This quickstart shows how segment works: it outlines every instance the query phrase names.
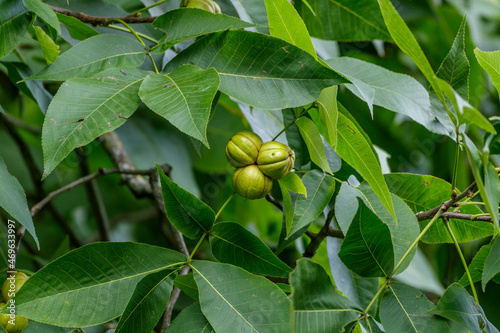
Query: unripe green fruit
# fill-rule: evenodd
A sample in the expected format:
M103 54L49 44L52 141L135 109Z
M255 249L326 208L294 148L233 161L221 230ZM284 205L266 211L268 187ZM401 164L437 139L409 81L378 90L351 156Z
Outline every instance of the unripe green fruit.
M273 182L272 179L264 175L259 169L256 165L250 165L245 167L239 168L234 172L232 179L233 186L236 192L241 196L250 199L257 199L262 198L268 194L271 191Z
M19 272L15 272L17 273L10 274L2 286L1 292L3 300L8 301L22 286L26 281L28 277L25 273Z
M262 145L262 139L256 134L252 132L248 131L240 131L233 136L228 143L226 147L226 156L228 160L231 165L237 168L253 164L255 164L259 153L259 150Z
M191 0L187 3L186 7L189 8L196 8L211 12L212 13L217 14L221 13L221 9L217 3L211 0Z
M0 314L0 325L5 328L5 330L9 333L21 333L28 324L28 319L25 317L20 316L16 315L14 319L14 324L10 323L11 319L10 315L6 314ZM4 307L6 304L2 302L0 302L0 309Z
M257 164L259 168L265 175L274 179L280 179L289 173L293 167L295 162L295 153L288 146L278 142L272 141L263 144L259 152L257 160Z
M5 327L7 324L10 318L11 317L7 314L0 314L0 326ZM4 307L6 304L4 302L0 302L0 309Z

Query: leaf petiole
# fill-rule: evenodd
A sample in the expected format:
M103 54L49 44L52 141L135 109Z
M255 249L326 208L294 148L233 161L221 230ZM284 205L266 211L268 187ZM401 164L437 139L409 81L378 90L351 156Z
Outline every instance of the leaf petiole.
M188 266L189 265L195 253L201 244L208 233L209 232L205 232L200 238L194 249L192 251L187 261Z
M116 22L121 24L125 26L136 38L143 46L147 47L146 45L138 34L129 24L122 20L117 18L113 18L105 22L108 24L112 22ZM146 52L149 57L153 65L156 74L160 74L154 60L150 52Z
M474 285L474 283L467 265L467 263L460 248L459 244L449 224L449 223L448 219L444 218L443 220L446 227L454 243L461 260L466 273L468 278L475 301L479 306L479 302L477 294Z
M168 1L169 0L161 0L157 2L152 4L152 5L142 8L136 11L129 15L132 15L140 13L147 10L151 8L153 8L164 3Z
M233 192L233 193L226 201L222 206L217 213L216 213L214 222L215 222L223 210L235 195L236 193L237 192Z

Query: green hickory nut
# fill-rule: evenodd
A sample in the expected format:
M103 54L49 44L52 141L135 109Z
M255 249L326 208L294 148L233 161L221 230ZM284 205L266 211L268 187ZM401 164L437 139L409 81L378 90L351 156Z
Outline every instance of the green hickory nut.
M6 302L15 295L15 294L24 284L28 278L28 277L25 273L19 272L15 272L17 273L10 274L2 286L1 291L2 297L5 302Z
M248 199L259 199L264 197L270 192L272 188L273 180L262 173L256 165L250 165L237 169L234 173L232 179L233 186L236 192L241 196Z
M263 142L261 138L256 134L252 132L248 131L240 131L233 136L228 143L226 147L226 156L228 160L231 165L237 168L253 164L255 164L258 156L260 147L261 147Z
M28 319L25 317L14 315L4 314L0 314L0 325L5 329L7 333L21 333L28 324ZM6 306L5 302L0 302L0 309Z
M263 143L259 152L257 160L257 164L260 170L267 176L273 179L278 179L282 178L292 170L295 162L295 153L287 145L273 141Z
M210 12L214 14L219 14L221 13L221 9L219 5L215 2L211 0L191 0L187 3L186 7L189 8L196 8L204 10Z

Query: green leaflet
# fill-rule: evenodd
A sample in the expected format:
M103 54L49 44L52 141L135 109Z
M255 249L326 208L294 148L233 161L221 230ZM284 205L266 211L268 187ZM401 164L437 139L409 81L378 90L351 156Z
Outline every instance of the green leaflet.
M262 109L275 109L301 106L315 101L319 96L322 89L348 81L342 76L318 62L309 54L305 51L280 39L256 33L245 31L225 31L212 34L198 41L177 55L173 60L169 62L165 70L169 72L184 64L193 64L205 69L214 68L219 74L221 82L219 90L247 104Z

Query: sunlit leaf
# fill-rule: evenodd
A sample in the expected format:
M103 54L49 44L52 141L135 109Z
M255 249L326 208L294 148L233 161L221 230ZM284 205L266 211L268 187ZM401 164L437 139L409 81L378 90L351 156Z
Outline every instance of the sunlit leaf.
M307 146L311 160L316 164L322 169L331 174L332 172L327 159L323 145L323 141L317 128L313 121L306 117L300 117L296 122L297 127L298 127L302 137Z
M59 46L46 34L42 28L35 26L34 28L36 35L38 41L42 49L47 64L53 63L57 58L59 54Z
M321 39L343 41L365 41L377 39L382 40L391 41L391 37L388 32L381 15L376 0L307 0L310 7L302 1L296 1L295 5L298 11L304 20L311 35Z
M395 217L393 205L389 190L383 176L380 164L371 144L362 133L362 129L358 127L342 113L339 113L338 124L337 126L338 130L337 143L335 149L339 156L360 173L365 179L392 216ZM339 104L342 109L343 107Z
M469 93L469 78L470 64L466 54L465 45L466 18L464 17L456 36L451 49L438 70L436 76L448 82L451 86L464 100L468 101Z
M484 52L477 48L473 51L478 61L481 66L489 75L498 92L500 93L500 51Z
M485 291L487 283L499 273L500 273L500 242L498 236L492 243L491 249L488 255L485 260L483 270L482 279L482 285L483 291Z
M337 95L338 87L336 86L323 89L317 101L319 108L319 115L322 122L325 125L322 133L326 140L331 146L335 146L337 139L338 106L337 105Z
M304 23L292 4L286 0L265 0L267 11L270 33L273 36L284 40L306 51L311 55L316 58L316 53L311 39Z
M61 34L61 29L56 15L52 9L48 5L43 2L39 0L22 0L25 7L33 12L42 19L49 25L56 30L58 34Z

